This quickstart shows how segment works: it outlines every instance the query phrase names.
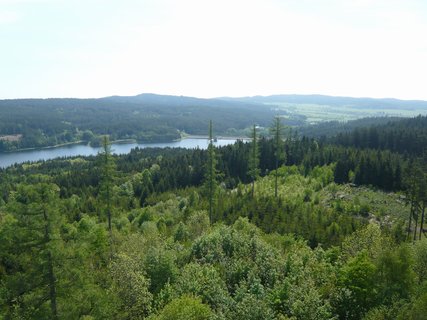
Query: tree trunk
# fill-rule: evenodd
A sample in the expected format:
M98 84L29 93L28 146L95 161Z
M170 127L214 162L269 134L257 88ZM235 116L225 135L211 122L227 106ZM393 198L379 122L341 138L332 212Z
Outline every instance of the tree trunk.
M413 241L417 240L416 239L417 234L418 222L418 218L419 214L418 210L418 206L417 205L415 212L414 210L415 225L414 232ZM416 212L416 216L415 214Z
M278 193L278 158L276 158L276 165L275 180L275 196L277 199Z
M420 227L419 240L421 240L421 237L423 233L424 235L423 225L424 221L425 209L425 202L423 202L423 206L422 211L421 220Z
M51 252L49 250L48 257L48 265L49 271L48 269L49 285L49 293L51 305L52 318L54 319L58 319L57 308L56 295L56 286L55 284L56 280L53 268L53 264Z
M56 291L56 280L53 267L53 260L51 250L52 249L48 248L48 276L49 296L50 300L50 304L52 315L52 319L58 319L57 307L56 296L57 296ZM49 223L47 214L46 210L43 210L43 215L45 223L45 228L44 239L46 244L49 244L50 240L50 236Z
M414 202L415 201L411 200L411 204L409 216L408 230L407 237L407 241L410 237L411 229L412 220L412 217L414 209Z
M110 197L110 189L108 185L107 188L107 211L108 225L108 229L111 237L112 231L111 214L111 204L109 199Z

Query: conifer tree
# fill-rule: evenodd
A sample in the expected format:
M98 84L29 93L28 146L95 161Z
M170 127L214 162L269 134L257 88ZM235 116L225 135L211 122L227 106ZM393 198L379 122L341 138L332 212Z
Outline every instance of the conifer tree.
M425 205L427 201L426 180L426 175L423 170L422 165L416 161L412 161L408 167L405 179L406 189L406 193L410 203L410 212L408 222L408 231L407 235L408 239L412 230L412 220L414 220L415 226L414 225L413 241L417 240L418 224L420 220L420 224L418 237L420 240L424 230L424 225Z
M252 134L252 143L249 160L249 169L248 174L252 180L252 197L254 197L255 183L256 179L258 178L260 173L259 164L259 151L257 138L256 131L256 127L254 124Z
M210 121L209 126L209 143L207 151L207 156L208 156L206 165L205 178L205 188L207 192L209 204L209 214L210 222L213 223L213 209L215 201L215 195L218 187L218 183L217 178L218 180L217 162L215 150L213 143L212 125L212 121Z
M8 253L9 267L1 282L8 298L3 305L5 309L7 318L41 318L58 319L58 273L57 269L62 263L61 243L63 243L60 233L60 229L62 222L58 209L59 193L59 188L55 185L47 183L39 183L35 185L19 185L17 191L12 197L8 205L8 210L11 216L10 222L0 233L0 238L2 242L1 249Z
M277 199L278 193L278 174L279 162L283 159L284 155L283 147L282 134L283 128L280 117L278 116L277 115L274 119L272 126L270 129L273 141L274 146L275 166L275 196Z
M108 136L103 136L102 150L100 154L101 158L101 187L102 199L105 201L107 218L108 222L108 228L111 237L112 229L112 222L111 203L113 183L115 168L115 163L111 153L111 144L109 140Z

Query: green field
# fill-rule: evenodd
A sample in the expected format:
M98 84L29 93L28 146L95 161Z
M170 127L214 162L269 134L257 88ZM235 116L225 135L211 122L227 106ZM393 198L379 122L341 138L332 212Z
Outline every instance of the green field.
M292 115L297 116L304 115L308 124L313 124L325 121L346 121L358 119L366 117L379 117L383 116L406 117L414 117L420 114L424 115L427 114L427 109L398 109L400 110L392 109L375 109L351 106L339 106L341 107L327 105L313 104L302 104L278 102L265 103L265 104L278 106L282 110L286 111Z

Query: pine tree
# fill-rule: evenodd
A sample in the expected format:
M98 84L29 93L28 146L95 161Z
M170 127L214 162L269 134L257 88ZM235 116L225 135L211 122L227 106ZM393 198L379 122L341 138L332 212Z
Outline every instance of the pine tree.
M275 196L277 199L278 193L278 173L279 163L284 157L283 147L282 134L283 128L280 117L276 116L274 119L272 127L270 129L273 140L274 147L275 165Z
M257 138L256 131L256 127L254 124L252 134L252 142L251 151L249 159L249 166L248 164L249 169L248 174L250 177L252 181L252 197L254 197L255 183L256 179L258 178L260 173L259 164L259 151Z
M213 143L212 125L212 121L210 121L209 128L209 143L207 151L207 156L208 156L206 165L205 178L205 188L207 192L209 204L209 214L210 222L213 223L213 209L215 200L215 196L218 186L218 179L217 162L215 150Z
M116 169L114 160L112 156L111 145L108 136L103 136L102 150L100 154L101 160L101 192L102 198L106 206L106 212L108 223L108 228L110 235L110 239L112 236L112 223L111 200L113 193L112 191L114 178L115 169Z
M426 174L424 172L421 164L416 161L412 161L408 167L408 171L406 173L405 181L406 189L406 193L410 203L410 212L408 222L408 230L407 237L409 238L412 230L411 225L413 219L415 224L414 229L413 237L413 241L417 240L418 224L420 220L420 224L418 238L421 239L421 237L424 232L423 225L424 225L425 207L427 200Z
M58 281L57 276L61 273L57 270L62 264L62 246L63 242L60 233L60 228L62 224L62 219L58 209L59 205L59 188L55 185L47 183L39 183L35 185L19 185L17 191L12 197L8 205L8 211L11 216L10 222L0 233L1 249L9 261L9 267L7 273L2 280L3 289L7 291L5 305L0 307L6 310L6 314L12 318L19 318L58 319Z

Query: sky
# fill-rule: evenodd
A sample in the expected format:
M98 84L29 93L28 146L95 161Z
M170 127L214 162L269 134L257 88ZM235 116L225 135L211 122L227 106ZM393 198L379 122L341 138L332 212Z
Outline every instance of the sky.
M0 99L27 98L72 97L82 98L151 93L192 96L205 98L227 96L233 97L278 94L324 94L340 96L411 99L427 100L427 0L0 0Z

